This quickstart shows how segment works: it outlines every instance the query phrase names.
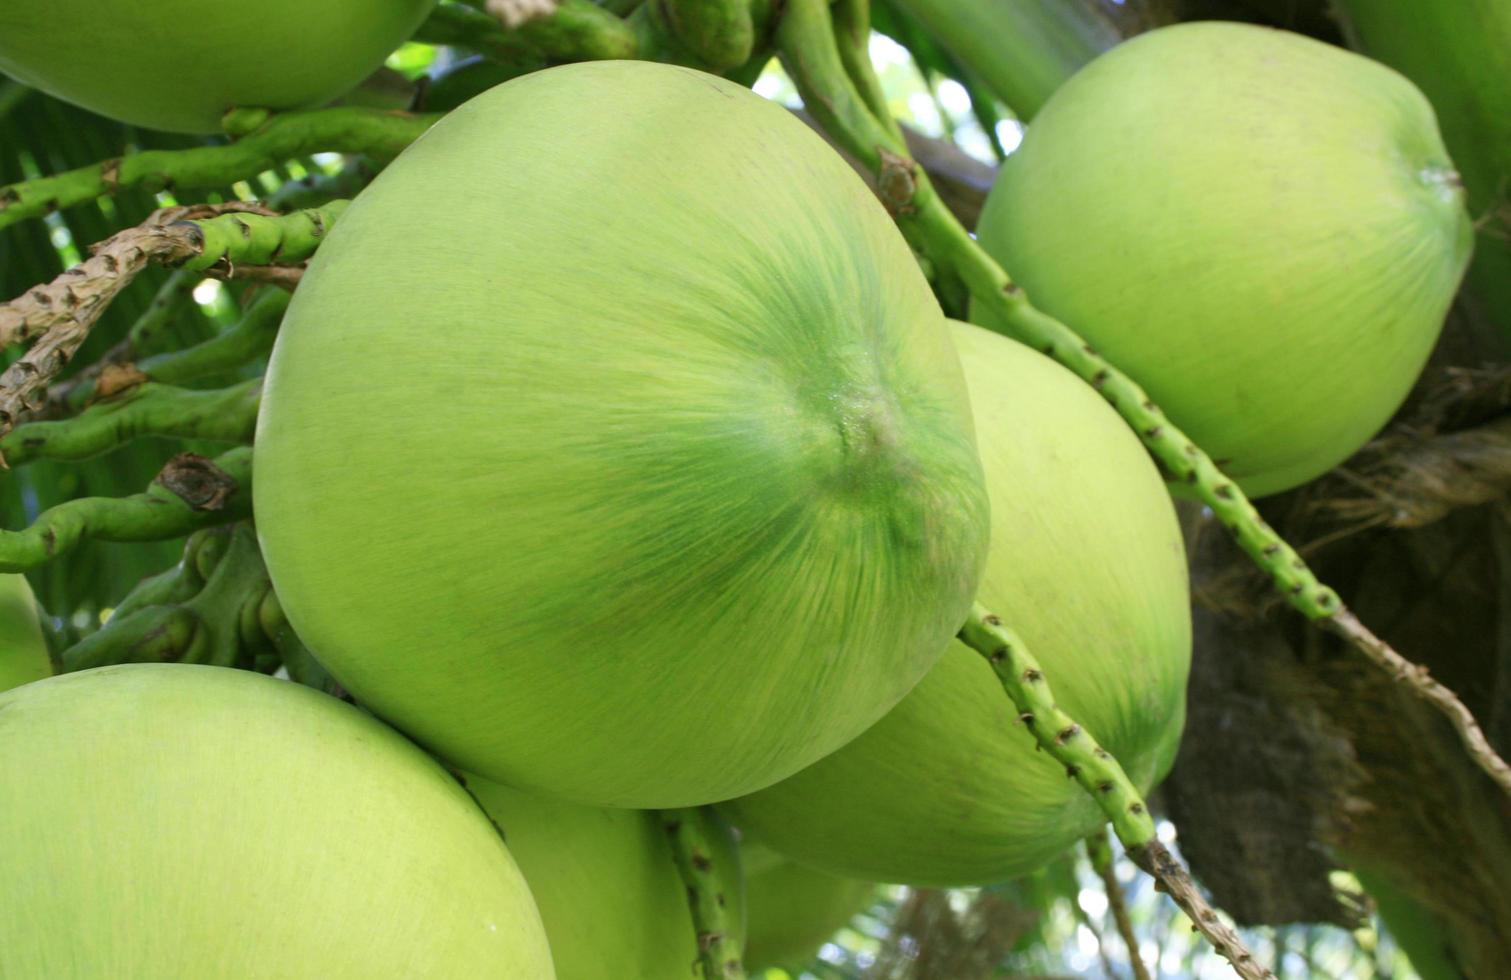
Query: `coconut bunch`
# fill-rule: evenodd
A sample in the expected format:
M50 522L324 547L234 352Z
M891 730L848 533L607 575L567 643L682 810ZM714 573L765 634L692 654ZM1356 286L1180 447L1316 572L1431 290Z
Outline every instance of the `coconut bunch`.
M489 89L443 117L354 198L317 221L259 393L249 489L263 592L254 616L296 635L303 671L350 701L223 666L122 663L21 684L0 697L0 898L0 976L680 977L696 959L712 970L803 959L867 900L876 883L988 885L1039 869L1109 820L1104 797L1125 785L1135 807L1170 767L1182 732L1191 637L1185 558L1167 478L1110 403L978 304L974 325L949 319L893 217L839 155L787 111L714 74L647 61L604 61L547 68ZM1406 80L1364 59L1294 36L1234 26L1193 25L1153 32L1099 56L1049 98L989 198L978 236L1036 302L1126 369L1253 494L1290 488L1334 465L1384 424L1421 368L1470 254L1464 198L1426 102ZM209 129L233 106L281 109L318 104L349 88L427 13L424 2L321 9L358 25L346 64L306 47L349 29L346 20L251 39L269 49L246 79L222 70L186 4L173 76L155 48L92 58L44 39L40 4L0 13L0 68L89 107L162 128ZM1005 679L993 648L956 639L967 625L1010 628L1037 665ZM1002 691L1049 690L1067 725L1049 733ZM13 684L40 675L36 623L19 617ZM1081 764L1115 769L1122 784L1088 782ZM261 216L233 218L250 242Z

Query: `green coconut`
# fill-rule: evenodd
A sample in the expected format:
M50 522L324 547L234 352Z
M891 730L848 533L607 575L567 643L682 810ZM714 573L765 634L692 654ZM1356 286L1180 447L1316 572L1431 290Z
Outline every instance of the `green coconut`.
M1140 35L1094 60L1053 95L1005 165L984 207L979 239L1042 309L1063 320L1135 380L1251 495L1274 493L1313 479L1350 455L1383 425L1404 399L1432 347L1470 255L1472 232L1461 186L1426 100L1406 78L1365 58L1295 34L1240 24L1210 22L1179 25Z
M121 121L169 131L215 132L225 111L238 105L290 110L321 104L346 92L383 64L385 57L411 34L437 0L260 0L242 3L195 0L8 0L0 8L0 71L52 95Z
M876 884L832 875L789 860L758 843L747 842L740 847L745 871L746 925L744 964L752 972L772 967L797 969L810 963L826 941L860 912L868 907L876 891Z
M24 576L19 574L0 575L0 692L53 675L53 662L42 630L35 598Z
M970 387L992 506L991 546L980 599L1015 629L1039 659L1060 705L1115 755L1138 787L1149 789L1172 763L1183 723L1191 637L1184 550L1173 507L1157 471L1138 440L1092 389L1039 353L972 325L956 324L955 334ZM977 885L1002 881L1040 868L1106 820L1094 801L1025 732L989 664L959 642L897 708L852 743L783 782L730 804L732 820L752 837L803 863L855 878L927 886Z
M659 808L701 804L754 791L814 762L875 723L937 660L967 613L984 557L988 516L963 379L943 317L905 242L860 180L833 151L786 110L726 81L687 69L639 62L597 62L541 71L492 89L445 117L356 199L314 259L286 316L268 372L257 430L255 512L268 566L292 625L357 700L462 768L502 783L595 805Z
M425 978L492 977L552 980L545 934L525 883L494 828L447 771L395 733L351 706L304 687L248 672L192 665L151 664L108 667L50 678L0 695L0 924L0 976L19 978L142 978L192 980L215 977Z
M698 956L697 941L685 887L675 866L667 834L655 814L645 811L590 807L525 793L466 773L466 786L500 829L536 901L550 944L558 980L660 980L688 976ZM743 917L740 859L730 828L710 810L700 811L705 839L710 842L729 891L726 896L730 922L738 926Z
M1483 223L1465 289L1480 311L1511 339L1511 208L1507 204L1511 189L1511 23L1511 4L1503 0L1455 0L1446 3L1417 0L1341 0L1337 7L1360 49L1400 71L1421 88L1433 105L1446 142L1465 184L1470 214L1480 216L1499 211L1501 219Z

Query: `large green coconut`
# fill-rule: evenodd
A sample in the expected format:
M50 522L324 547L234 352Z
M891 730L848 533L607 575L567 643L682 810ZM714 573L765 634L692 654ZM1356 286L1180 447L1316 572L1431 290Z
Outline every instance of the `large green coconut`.
M667 834L655 814L644 811L590 807L528 794L467 774L466 786L500 829L536 901L550 944L558 980L669 980L690 975L698 954L697 941L685 887L675 866ZM727 888L726 905L731 923L738 926L743 917L740 859L729 827L710 810L702 810L703 835L713 849Z
M550 980L553 976L545 935L528 889L494 828L446 771L391 730L346 704L308 689L253 673L201 666L156 664L108 667L46 679L0 695L0 930L0 975L9 978L201 980L208 978L413 978L508 977L512 980Z
M1385 423L1409 390L1433 345L1470 253L1472 234L1462 189L1425 98L1402 76L1368 59L1301 36L1260 27L1214 22L1179 25L1140 35L1096 59L1056 92L1031 125L1021 148L1007 161L983 211L978 237L1037 305L1066 322L1134 379L1252 495L1272 493L1306 482L1345 459Z
M980 598L1016 630L1041 662L1060 705L1116 756L1139 787L1151 786L1172 763L1183 722L1191 637L1184 552L1171 501L1155 468L1137 439L1095 392L1049 359L1011 340L959 323L955 333L969 383L992 506L992 541ZM958 642L903 702L863 736L793 777L730 805L735 823L757 839L809 865L858 878L930 886L987 884L1035 870L1099 826L1105 819L1093 800L1033 741L986 661Z
M1402 72L1421 88L1435 109L1445 141L1464 180L1470 213L1477 217L1498 216L1481 224L1466 290L1481 312L1511 340L1511 197L1511 4L1503 0L1453 0L1449 3L1426 0L1341 0L1335 7L1359 49Z
M267 376L257 436L255 512L271 575L298 634L360 702L463 768L501 782L596 805L659 808L713 802L770 785L837 748L879 719L935 663L968 611L984 556L988 514L963 380L944 320L904 240L848 165L787 111L731 83L692 70L639 62L597 62L538 72L491 90L448 115L357 198L311 264L284 322Z
M19 574L0 575L0 692L53 674L53 663L42 631L35 598L24 576Z
M745 872L746 917L746 938L744 946L744 965L752 972L771 967L798 969L810 963L829 938L869 905L877 889L874 883L836 876L798 864L755 842L746 842L740 849Z
M218 131L221 116L234 105L290 109L320 104L346 92L382 65L386 56L415 30L437 0L258 0L254 2L207 2L203 0L6 0L0 7L0 71L53 95L109 117L157 129L188 132Z

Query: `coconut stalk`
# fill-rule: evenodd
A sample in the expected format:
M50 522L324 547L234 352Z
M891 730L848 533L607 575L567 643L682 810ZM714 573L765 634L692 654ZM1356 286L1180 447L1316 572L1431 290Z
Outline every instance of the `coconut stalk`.
M1040 748L1065 767L1067 776L1075 780L1100 806L1132 861L1157 881L1219 953L1225 957L1243 980L1274 980L1274 974L1253 956L1236 932L1227 925L1199 891L1184 866L1160 843L1149 808L1115 758L1098 744L1093 736L1058 707L1041 666L1021 639L996 616L977 603L958 637L985 658L1019 712L1019 720L1036 740Z
M189 540L182 563L129 595L104 626L62 653L63 671L74 671L121 663L180 662L250 668L258 654L272 654L272 641L263 631L259 610L272 586L250 526L245 524L199 532Z
M1123 39L1116 25L1094 5L1081 0L890 0L913 17L1023 121L1032 117L1058 86L1082 66Z
M827 6L819 0L790 0L776 33L783 63L810 111L833 139L877 174L878 193L911 244L941 272L964 283L974 298L996 314L1012 337L1047 354L1100 392L1138 435L1170 479L1184 483L1214 514L1290 605L1320 627L1339 636L1375 665L1433 706L1453 724L1466 751L1506 794L1511 795L1511 767L1494 751L1474 717L1453 692L1380 640L1346 608L1336 591L1322 583L1296 551L1267 524L1241 490L1196 443L1169 420L1138 385L1103 358L1070 327L1034 307L1010 276L981 248L944 205L929 180L888 126L877 119L848 73L855 69L854 59L843 59Z
M753 56L755 33L749 0L665 0L664 5L667 17L678 39L706 65L721 72L743 65Z
M467 6L442 4L436 8L415 34L416 41L460 47L506 63L539 63L542 67L546 61L572 61L626 59L636 57L637 38L622 19L588 0L565 0L548 11L506 23L500 18Z
M93 497L72 499L43 512L29 527L18 531L0 530L0 572L19 572L34 568L68 552L87 540L129 542L177 538L203 527L225 524L251 515L251 448L237 447L213 460L191 453L183 453L169 461L146 491L125 498Z
M259 127L230 145L138 152L57 174L0 187L0 228L127 189L138 188L153 192L182 187L220 187L247 179L293 158L320 152L361 153L383 162L393 158L440 117L379 110L341 107L270 115Z
M22 424L0 439L0 454L13 466L41 459L82 461L143 437L160 437L251 444L260 397L261 379L255 378L221 390L192 390L154 383L142 382L94 405L75 418Z
M139 353L146 344L147 336L138 332L147 315L134 325L127 337L94 363L49 390L46 404L33 415L42 419L54 419L70 415L98 401L148 381L179 385L236 369L268 353L291 297L282 290L267 289L259 291L233 326L196 345L140 358ZM197 277L178 269L164 288L175 287L180 276L192 284ZM0 439L0 452L11 439Z
M160 209L141 225L123 231L96 247L93 257L63 272L51 283L33 289L0 308L0 343L36 342L0 376L0 437L12 429L23 413L39 402L51 380L66 366L106 307L152 260L196 271L212 270L230 275L238 264L254 265L300 263L312 253L348 202L338 201L319 208L278 216L258 212L243 204Z
M714 857L715 853L703 832L702 817L696 808L660 811L659 816L670 841L674 862L687 892L688 902L697 936L698 965L705 980L743 980L745 974L742 964L736 923L732 922L727 897L728 879Z

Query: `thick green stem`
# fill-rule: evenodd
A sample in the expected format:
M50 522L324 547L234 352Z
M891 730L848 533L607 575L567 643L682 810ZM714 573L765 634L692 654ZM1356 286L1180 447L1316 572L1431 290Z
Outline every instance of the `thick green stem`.
M43 512L29 528L17 531L0 531L0 572L20 572L33 568L73 549L86 540L125 541L166 540L182 536L197 529L229 523L251 514L251 448L238 446L212 461L186 453L170 461L146 492L125 498L91 497L68 501Z
M1197 890L1184 868L1172 857L1157 838L1155 824L1143 799L1116 759L1096 742L1091 734L1059 708L1043 670L1020 637L980 604L976 604L958 637L985 658L1019 713L1019 720L1045 753L1064 766L1067 773L1094 799L1133 859L1152 874L1190 917L1195 925L1246 980L1274 980L1269 970L1256 962L1236 933L1222 921Z
M268 215L249 212L234 212L186 222L196 253L180 263L183 268L191 270L208 270L217 266L230 267L241 264L258 265L292 265L300 263L312 255L330 229L349 205L348 200L335 200L319 206L282 215Z
M229 145L170 150L151 150L114 158L60 174L0 187L0 228L132 187L156 192L177 187L204 188L223 186L250 178L289 159L319 152L364 153L382 162L393 158L429 127L438 117L378 110L344 107L277 114L254 132Z
M637 48L635 35L621 18L588 0L563 0L552 13L510 28L482 11L459 5L439 5L416 33L415 39L428 43L460 47L508 64L627 59L636 58Z
M251 444L260 397L261 379L253 379L229 388L201 392L153 383L144 383L91 407L75 418L22 424L0 439L0 454L13 466L39 459L82 460L107 452L140 437L161 437Z
M669 23L681 43L709 68L721 72L744 65L754 52L755 33L749 0L661 0Z
M871 29L870 0L836 0L832 9L833 27L838 54L847 76L870 111L872 117L885 127L892 142L900 146L905 144L901 127L892 115L879 81L870 62L869 47Z
M238 321L221 333L187 349L167 351L132 362L145 343L130 336L107 353L101 360L49 390L48 404L37 416L51 420L78 413L106 392L149 381L181 385L237 369L269 353L291 295L279 289L263 289L255 296ZM191 282L199 277L180 270Z
M1122 40L1118 28L1089 0L892 0L898 6L917 19L959 61L982 78L995 94L1024 120L1035 114L1054 90L1083 65Z
M182 384L236 369L269 353L291 296L280 289L264 289L259 293L236 323L223 332L199 344L181 350L164 352L138 361L135 367L149 380L172 384Z
M137 601L137 589L125 600L103 627L62 654L64 669L70 671L126 662L188 662L246 668L271 649L270 640L262 631L258 611L272 588L252 529L244 525L198 532L188 545L189 552L207 535L219 539L214 563L206 568L189 554L174 572L182 579L194 574L197 586L188 597L172 602ZM162 590L153 585L154 598Z
M715 857L715 852L705 834L702 814L695 808L661 811L659 815L670 842L674 862L685 887L697 939L700 966L705 980L741 980L746 975L742 966L738 937L728 898L732 883Z

